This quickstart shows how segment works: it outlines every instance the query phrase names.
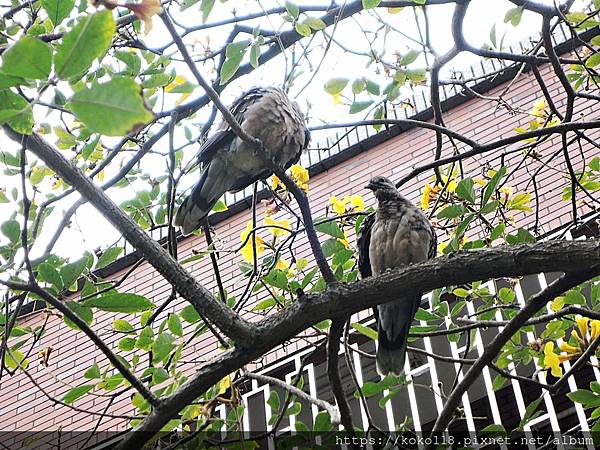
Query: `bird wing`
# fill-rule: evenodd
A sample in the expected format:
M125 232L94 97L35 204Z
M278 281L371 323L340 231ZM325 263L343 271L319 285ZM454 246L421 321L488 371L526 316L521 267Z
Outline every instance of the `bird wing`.
M358 269L362 279L372 276L372 271L369 253L369 251L371 240L371 233L375 218L375 212L372 212L364 218L359 228L359 232L357 238L358 260Z
M198 162L205 163L211 160L220 149L229 148L232 141L236 138L236 134L232 130L227 122L223 119L217 131L210 136L202 145L197 156ZM254 87L244 93L233 102L229 109L233 116L240 125L245 121L245 113L251 105L262 98L266 91L263 87Z

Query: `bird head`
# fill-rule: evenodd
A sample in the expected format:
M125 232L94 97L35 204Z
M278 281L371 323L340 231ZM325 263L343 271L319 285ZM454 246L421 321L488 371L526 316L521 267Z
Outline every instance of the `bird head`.
M378 175L378 176L373 177L365 187L373 192L378 201L389 199L398 199L402 197L391 180L383 176Z

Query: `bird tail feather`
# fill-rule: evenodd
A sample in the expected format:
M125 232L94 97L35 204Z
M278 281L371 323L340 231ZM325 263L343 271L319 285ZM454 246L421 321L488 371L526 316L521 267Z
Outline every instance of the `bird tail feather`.
M191 193L182 203L177 212L174 223L177 226L181 227L183 235L188 235L199 227L217 201L230 187L228 177L225 176L218 164L211 162L202 172L200 179L193 189Z
M376 360L377 370L380 375L385 376L389 374L400 375L404 369L407 349L408 337L412 321L420 304L421 299L421 295L416 295L408 305L406 302L391 302L377 306L378 336L378 346Z
M407 340L405 337L400 344L398 339L393 343L389 342L386 337L385 332L380 332L378 341L379 345L377 350L376 361L377 371L380 375L385 376L389 374L400 375L404 369L407 345Z

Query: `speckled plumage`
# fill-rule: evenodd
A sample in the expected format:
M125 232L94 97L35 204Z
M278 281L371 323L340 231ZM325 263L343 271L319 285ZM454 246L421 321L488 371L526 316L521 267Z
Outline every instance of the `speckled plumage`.
M199 227L217 200L227 191L236 192L243 189L258 180L267 178L272 173L256 155L256 148L237 137L224 120L216 132L210 136L199 151L198 159L202 166L199 181L179 208L175 220L175 225L180 226L185 236ZM297 162L310 140L310 134L305 124L304 117L298 104L290 99L284 91L277 87L256 87L246 92L236 99L230 108L233 115L244 130L249 134L261 140L265 149L268 159L285 168Z
M435 256L437 244L435 232L424 213L399 193L392 182L385 177L377 176L372 179L367 187L373 191L378 201L378 210L366 217L361 226L357 244L359 253L359 271L363 278L383 273L387 270L427 260ZM403 370L409 329L421 301L421 294L412 299L409 310L405 301L395 301L380 305L375 310L379 333L377 357L377 368L379 373L383 375L390 373L398 374Z

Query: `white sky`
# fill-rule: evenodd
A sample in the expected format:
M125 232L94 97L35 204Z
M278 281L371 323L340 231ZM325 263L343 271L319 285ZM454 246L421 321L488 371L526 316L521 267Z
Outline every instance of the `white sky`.
M387 84L382 75L377 73L375 65L365 68L366 58L342 52L340 48L333 44L314 79L304 90L300 90L314 74L305 66L305 73L300 76L290 90L304 109L311 103L310 117L311 125L329 122L359 120L363 118L363 113L350 116L347 112L347 106L335 105L323 89L324 82L335 76L352 79L363 76L379 81L382 88ZM525 11L521 24L516 28L503 23L504 13L515 5L505 0L474 0L469 8L465 23L465 32L469 42L478 47L489 41L490 28L496 24L498 40L507 30L506 45L517 42L532 35L540 27L540 18L536 15ZM77 257L83 251L105 246L117 240L119 235L90 205L80 208L73 221L74 229L65 231L53 251L62 256ZM224 102L228 103L245 89L255 85L281 84L284 76L284 59L280 56L228 86L223 95ZM432 42L438 52L443 53L451 47L450 22L453 5L430 6ZM370 13L362 13L354 19L347 19L339 24L334 37L346 45L358 50L368 50L359 25L368 28L375 23ZM231 0L225 3L216 2L209 23L231 16L231 11L234 6L239 16L250 10L255 11L259 3L254 0ZM407 8L400 13L392 15L379 8L378 12L386 21L407 34L417 38L412 8ZM186 39L187 43L205 43L209 38L212 51L218 49L231 28L227 27L198 32ZM397 51L403 54L417 46L395 34L388 42L386 49L386 59L391 61L393 53ZM155 18L153 31L145 38L149 47L162 46L168 37L159 19ZM34 248L33 257L44 247L61 215L55 211L44 227L42 237ZM178 21L189 24L197 24L199 20L199 2L184 13L175 16ZM464 68L478 60L470 54L462 54L446 66L447 70ZM157 157L147 157L144 167L156 174L164 172L166 164ZM110 189L110 196L118 202L134 197L133 188ZM0 188L10 188L19 183L18 177L8 177L0 174ZM272 16L271 21L265 19L259 23L266 29L278 28L281 22L278 16ZM46 118L43 110L39 107L36 111L36 121L55 122L58 116L54 113ZM0 149L15 151L17 147L0 133ZM14 210L14 204L0 204L0 219L10 215ZM67 209L77 197L73 195L55 205L57 210ZM176 64L177 71L192 81L193 77L183 64ZM210 70L210 66L199 66L205 77L213 78L215 74ZM260 3L266 10L282 2L265 0ZM313 52L312 63L314 67L321 58L322 50ZM193 157L198 147L187 147L186 160ZM195 180L196 175L192 174L182 184L187 187ZM155 148L166 151L167 142L163 139ZM319 0L297 1L298 4L317 4ZM425 66L424 61L420 60L410 67ZM178 142L183 139L183 131L179 130ZM197 122L201 121L205 114L199 113ZM317 42L325 43L324 38L321 34ZM115 140L103 139L104 144L109 144ZM197 89L190 99L202 93ZM321 0L323 4L330 4L329 0ZM323 13L315 12L311 16L318 16ZM254 26L256 21L247 24Z

